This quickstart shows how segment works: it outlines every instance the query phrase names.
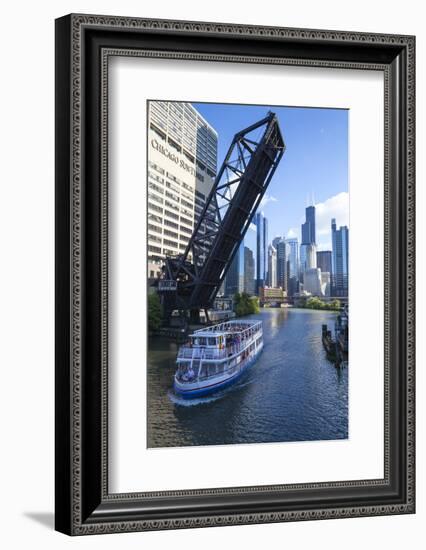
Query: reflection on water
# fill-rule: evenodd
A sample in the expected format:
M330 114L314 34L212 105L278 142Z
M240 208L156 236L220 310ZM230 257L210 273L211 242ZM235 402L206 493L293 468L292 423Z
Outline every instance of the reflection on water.
M333 324L336 314L332 312L292 309L265 309L250 318L263 320L264 340L264 350L255 364L236 384L214 395L194 400L182 400L173 393L172 385L178 346L167 339L155 338L149 341L148 368L148 447L154 447L317 440L344 439L348 437L348 369L338 370L326 358L321 339L321 324Z

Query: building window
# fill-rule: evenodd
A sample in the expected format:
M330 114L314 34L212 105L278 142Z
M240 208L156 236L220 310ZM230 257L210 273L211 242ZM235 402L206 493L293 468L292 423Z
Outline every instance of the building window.
M165 214L170 217L177 220L179 219L179 216L167 210L165 210Z
M149 192L148 195L148 197L149 199L159 203L159 204L163 204L164 202L163 198L159 197L158 196L154 194Z
M178 196L173 193L170 193L172 192L166 190L165 194L166 194L167 197L172 199L176 201L177 202L179 202L179 196Z
M155 134L159 136L162 140L166 140L166 134L161 130L153 124L151 122L150 126L150 129L154 131Z
M178 233L165 229L164 230L164 235L178 239Z
M190 229L186 227L181 225L180 227L180 231L186 233L190 235L192 235L192 229Z
M163 194L163 189L161 187L150 181L149 180L148 185L149 188L154 190L160 194Z
M181 200L181 204L182 204L192 209L193 208L193 204L187 201L182 198Z
M149 161L149 166L156 171L163 175L165 174L165 170L153 162L151 161Z
M151 231L158 232L160 235L162 232L161 227L160 227L156 225L148 224L148 230Z
M163 209L160 207L149 202L148 205L149 209L153 210L154 211L162 214L163 213Z
M164 219L164 225L177 229L179 228L178 224L166 219Z
M163 244L164 245L170 246L176 248L178 247L178 244L176 242L168 240L169 239L164 239Z
M182 150L180 146L175 141L170 138L168 140L169 145L173 148L180 153Z

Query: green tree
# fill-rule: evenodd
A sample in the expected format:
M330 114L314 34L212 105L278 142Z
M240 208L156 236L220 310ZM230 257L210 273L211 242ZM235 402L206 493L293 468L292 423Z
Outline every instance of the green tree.
M311 296L304 301L300 300L298 306L298 307L311 309L337 310L341 310L341 303L339 299L335 299L330 302L326 302L322 300L318 297Z
M257 296L253 296L250 298L251 302L252 313L259 313L260 311L259 299Z
M157 330L160 328L162 315L160 299L157 293L153 291L153 293L148 294L148 324L149 330Z
M324 303L324 302L317 297L309 297L306 302L306 307L310 309L324 309L325 304Z
M259 302L257 297L253 297L245 292L240 293L236 293L234 296L234 310L237 316L239 317L259 312Z

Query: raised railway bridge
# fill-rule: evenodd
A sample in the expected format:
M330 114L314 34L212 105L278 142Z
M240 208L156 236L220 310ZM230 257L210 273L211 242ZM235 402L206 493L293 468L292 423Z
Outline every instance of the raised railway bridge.
M156 282L157 288L160 295L166 320L170 320L173 312L178 310L183 324L198 322L200 310L204 310L208 320L208 311L212 306L229 267L285 151L285 145L276 114L270 111L266 117L239 132L234 136L222 165L185 251L182 255L166 258L161 279Z

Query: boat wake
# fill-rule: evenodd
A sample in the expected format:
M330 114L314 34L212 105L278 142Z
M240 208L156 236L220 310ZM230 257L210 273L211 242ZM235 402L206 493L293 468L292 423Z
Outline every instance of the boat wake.
M197 398L185 399L177 395L172 389L168 391L168 397L173 404L180 406L187 407L191 407L201 405L205 405L219 400L225 398L229 394L239 390L251 384L251 380L246 380L244 381L239 381L234 385L226 388L222 390L210 395Z
M195 406L202 405L216 401L224 397L219 392L216 394L199 398L185 399L175 394L173 390L170 390L168 393L169 400L176 405L186 407L191 407ZM222 394L225 392L221 392Z

